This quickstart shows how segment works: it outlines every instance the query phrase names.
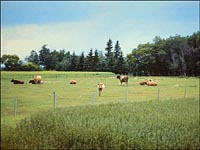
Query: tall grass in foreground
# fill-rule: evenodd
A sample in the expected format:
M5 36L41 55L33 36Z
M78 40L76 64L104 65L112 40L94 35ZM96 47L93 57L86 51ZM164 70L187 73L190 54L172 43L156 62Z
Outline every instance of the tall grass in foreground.
M1 148L4 149L124 149L183 149L187 150L192 149L200 149L199 136L199 100L187 99L185 100L164 101L158 102L154 101L131 103L121 103L93 106L81 106L61 108L53 112L52 110L35 114L28 118L23 119L16 127L7 129L7 134L5 131L1 139Z

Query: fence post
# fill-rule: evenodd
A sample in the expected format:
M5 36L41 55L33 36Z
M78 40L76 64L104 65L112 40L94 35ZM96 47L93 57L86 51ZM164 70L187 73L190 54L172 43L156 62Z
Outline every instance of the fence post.
M186 97L186 85L184 88L184 100Z
M92 100L92 104L95 104L95 101L96 91L93 92Z
M125 95L125 102L128 102L128 88L126 86Z
M17 104L17 97L15 97L14 100L14 115L16 118L16 114Z
M158 87L157 99L159 102L160 98L160 87L158 85Z
M55 92L53 92L53 96L54 106L54 111L56 108L56 96Z

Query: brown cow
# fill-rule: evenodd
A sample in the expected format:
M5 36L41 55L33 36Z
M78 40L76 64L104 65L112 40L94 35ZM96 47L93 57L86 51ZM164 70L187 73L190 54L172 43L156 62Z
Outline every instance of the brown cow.
M147 82L148 87L149 86L157 86L157 82L150 80Z
M138 84L143 85L147 85L148 80L143 80L145 81L142 81Z
M13 80L10 81L14 83L12 84L24 84L24 81L20 80L11 79Z
M70 82L68 83L72 84L76 84L78 82L75 80L70 80Z
M99 91L99 95L100 97L103 90L105 87L105 85L104 84L100 82L100 83L97 84L97 87Z
M128 76L119 75L118 74L116 78L120 80L122 86L123 81L124 82L125 82L127 86L128 82Z

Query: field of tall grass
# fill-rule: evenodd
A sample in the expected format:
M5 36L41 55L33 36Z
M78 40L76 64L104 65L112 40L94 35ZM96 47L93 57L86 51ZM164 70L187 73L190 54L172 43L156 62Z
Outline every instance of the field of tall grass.
M199 149L199 80L198 78L160 77L135 77L129 76L129 82L128 86L121 86L116 78L114 74L102 72L52 72L1 72L1 144L3 149L24 149L84 149ZM27 84L34 74L38 74L42 76L45 84L37 85ZM140 86L139 81L150 78L158 82L159 87ZM103 82L106 87L103 92L101 97L98 96L98 92L96 86L98 82ZM22 85L13 85L10 81L12 78L25 80L26 84ZM56 92L56 109L53 108L53 92ZM77 85L69 85L70 78L78 81ZM15 96L17 100L16 115L14 117L14 102ZM158 101L158 88L160 96Z

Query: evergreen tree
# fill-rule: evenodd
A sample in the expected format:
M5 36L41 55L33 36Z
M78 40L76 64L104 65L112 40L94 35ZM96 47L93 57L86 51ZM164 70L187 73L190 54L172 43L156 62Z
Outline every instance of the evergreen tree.
M88 53L87 60L86 59L85 67L87 71L91 71L94 70L93 61L94 63L93 59L94 61L93 56L93 49L90 49L90 52Z
M119 42L120 41L117 41L114 48L114 57L116 61L119 57L121 52L121 48Z
M74 71L77 69L77 57L74 51L73 54L72 54L70 63L69 70Z
M93 64L94 70L99 70L100 69L99 66L99 55L97 50L96 48L93 59Z
M80 57L79 58L77 69L77 70L82 71L84 70L84 66L85 60L84 52L82 52Z
M114 61L113 51L111 50L113 50L112 41L110 38L109 41L108 40L105 50L108 52L105 54L106 58L106 67L107 69L105 70L109 71L113 71Z
M41 50L39 52L40 65L43 65L46 70L49 70L50 69L51 61L51 56L50 49L47 48L47 45L43 45Z

